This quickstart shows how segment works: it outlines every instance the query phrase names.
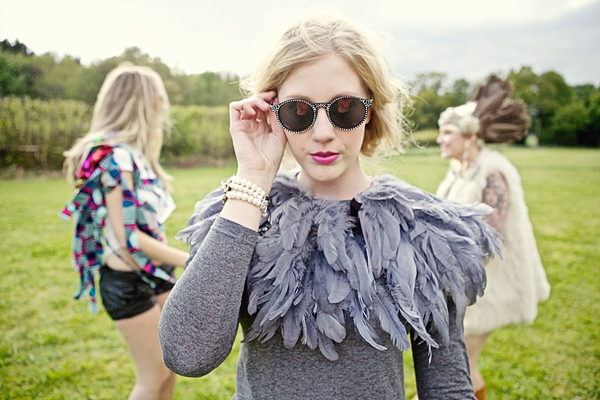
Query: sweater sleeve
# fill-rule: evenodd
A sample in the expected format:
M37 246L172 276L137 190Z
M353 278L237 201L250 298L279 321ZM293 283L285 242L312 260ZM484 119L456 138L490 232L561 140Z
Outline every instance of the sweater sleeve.
M444 346L437 332L433 338L440 344L438 348L431 348L431 358L427 344L411 331L413 359L419 400L440 399L456 400L475 399L474 391L470 377L466 347L463 338L462 319L457 321L457 311L455 305L450 299L448 304L449 318L449 342Z
M230 353L236 336L240 309L247 271L259 234L227 219L218 217L197 251L192 253L185 270L170 294L161 315L159 326L159 337L165 365L177 374L193 377L206 375L221 364Z

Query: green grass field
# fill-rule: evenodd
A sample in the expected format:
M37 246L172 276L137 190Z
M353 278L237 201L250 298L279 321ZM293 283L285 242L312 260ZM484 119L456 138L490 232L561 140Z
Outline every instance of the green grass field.
M125 399L134 382L135 370L125 345L104 310L97 315L87 312L87 301L71 300L77 284L77 274L71 270L69 253L72 225L58 220L57 213L69 198L70 188L63 180L55 178L0 181L0 399ZM600 399L600 212L600 150L499 147L520 170L532 221L541 255L552 289L551 298L541 304L536 322L530 326L505 328L494 333L489 340L481 358L482 371L487 380L489 399ZM171 237L184 226L197 200L235 170L233 166L222 168L201 168L169 171L174 175L175 199L179 206L169 222L167 233ZM414 150L379 165L410 183L433 192L446 171L447 163L438 157L437 148ZM223 365L209 375L200 379L178 378L175 399L230 399L234 390L236 347L234 352ZM415 392L414 377L411 371L411 360L408 353L405 360L407 395L409 399ZM175 242L176 247L185 248L184 244Z

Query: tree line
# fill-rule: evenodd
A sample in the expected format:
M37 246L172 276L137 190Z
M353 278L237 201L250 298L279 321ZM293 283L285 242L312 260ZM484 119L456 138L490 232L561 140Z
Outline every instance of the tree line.
M67 55L61 58L52 53L36 55L24 43L5 40L0 43L0 97L13 96L44 100L73 100L92 105L107 73L120 63L126 61L153 68L162 77L172 105L223 106L241 98L238 82L240 78L233 74L207 72L200 74L186 74L169 67L159 58L152 58L137 47L128 48L120 55L97 61L88 66L82 65L79 59ZM537 136L541 144L548 145L599 147L600 143L600 88L590 84L570 86L559 73L550 70L537 75L530 66L524 66L517 70L511 70L506 77L514 89L512 97L524 100L532 119L531 133ZM481 82L470 82L464 79L449 82L446 74L438 72L419 73L410 84L414 104L407 117L414 123L414 129L437 129L437 121L441 112L448 107L462 104L472 98Z
M512 98L522 99L527 105L531 120L530 133L538 137L541 144L547 145L600 147L600 88L590 84L569 86L561 75L553 71L548 71L538 75L528 66L524 66L517 70L511 70L506 77L513 88ZM483 82L470 83L464 79L458 79L448 84L446 74L435 72L419 74L411 84L414 103L409 119L414 122L416 129L436 129L439 116L447 107L460 105L473 98L478 88Z
M127 48L121 55L94 62L89 66L82 65L79 59L67 55L61 58L52 53L36 55L24 44L17 41L12 45L7 39L0 43L0 96L12 96L27 97L44 100L56 99L81 101L91 105L96 101L96 97L107 74L122 62L128 61L138 65L151 67L161 76L172 104L181 105L197 105L214 106L225 105L234 100L239 100L241 96L238 85L239 77L233 74L223 74L212 72L188 75L173 70L158 58L152 58L137 47Z

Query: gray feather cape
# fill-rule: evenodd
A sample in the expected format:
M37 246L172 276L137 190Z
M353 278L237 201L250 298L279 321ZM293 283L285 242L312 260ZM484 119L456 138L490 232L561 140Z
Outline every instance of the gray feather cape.
M440 346L432 337L431 330L437 331L444 342L448 342L448 297L456 304L461 325L465 309L483 293L486 281L483 259L499 251L500 236L480 218L492 211L487 205L467 206L440 199L388 175L375 177L370 188L356 196L355 201L361 204L357 217L350 214L350 201L316 199L300 186L292 175L279 174L271 190L268 220L272 226L258 239L246 280L247 311L254 319L253 324L243 341L257 340L268 341L279 329L286 348L293 348L299 341L312 349L318 348L327 359L334 360L338 358L334 343L343 341L348 329L354 329L364 340L377 349L384 350L373 329L376 324L391 337L393 343L402 351L410 347L407 332L411 329L431 347ZM221 209L223 185L197 204L187 227L176 236L188 242L191 258L197 252Z

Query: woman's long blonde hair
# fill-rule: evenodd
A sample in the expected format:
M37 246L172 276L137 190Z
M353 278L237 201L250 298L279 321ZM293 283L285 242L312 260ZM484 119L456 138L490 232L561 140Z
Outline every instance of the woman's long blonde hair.
M324 17L309 17L293 25L284 33L275 47L265 58L252 75L241 82L240 86L245 95L253 95L271 89L278 89L296 68L331 54L337 54L343 57L354 69L361 78L372 95L374 101L371 110L371 119L365 128L365 138L360 152L367 157L373 155L383 140L392 148L400 149L405 120L402 111L410 102L407 88L394 78L391 68L382 48L370 34L343 20Z
M64 152L65 159L64 166L68 180L73 183L75 172L88 154L91 148L100 144L112 145L127 144L140 150L149 161L154 171L169 188L168 182L171 178L160 165L159 158L163 141L163 126L168 120L169 100L162 79L155 71L148 67L136 66L130 63L122 63L108 74L99 92L94 108L90 131L76 142L70 150Z

